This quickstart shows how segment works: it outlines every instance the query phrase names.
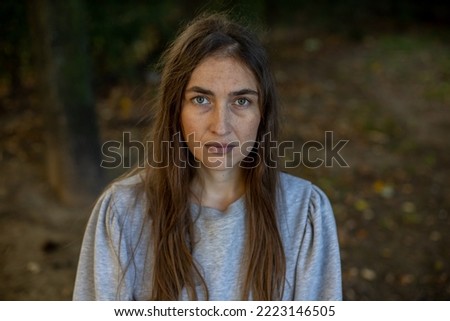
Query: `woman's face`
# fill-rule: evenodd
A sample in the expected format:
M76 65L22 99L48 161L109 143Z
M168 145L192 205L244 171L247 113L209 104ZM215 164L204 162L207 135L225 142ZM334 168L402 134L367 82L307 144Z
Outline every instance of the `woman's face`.
M211 56L204 59L194 70L184 92L181 114L181 120L183 136L191 152L204 168L214 170L224 170L236 168L239 164L249 153L254 145L261 116L257 82L252 72L244 65L232 57L220 56Z

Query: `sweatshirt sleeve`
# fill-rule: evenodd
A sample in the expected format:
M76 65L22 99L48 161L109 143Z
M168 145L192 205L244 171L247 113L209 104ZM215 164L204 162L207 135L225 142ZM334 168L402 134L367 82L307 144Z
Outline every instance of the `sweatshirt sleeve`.
M110 187L100 198L94 208L91 215L86 228L81 249L74 289L73 300L116 300L119 298L123 300L130 300L131 294L126 292L128 288L128 277L124 275L124 271L123 267L126 260L126 251L125 238L121 237L119 218L114 195L114 187Z
M317 187L313 185L311 194L306 225L303 238L301 242L296 271L296 286L294 300L342 300L341 265L336 225L330 202L324 193Z

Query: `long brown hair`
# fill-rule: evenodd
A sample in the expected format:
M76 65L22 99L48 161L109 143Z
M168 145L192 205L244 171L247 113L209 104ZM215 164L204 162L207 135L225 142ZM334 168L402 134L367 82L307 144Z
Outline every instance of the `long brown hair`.
M156 105L154 126L149 138L155 142L170 142L170 144L156 144L152 158L148 160L151 166L146 169L144 186L148 201L147 210L152 222L152 236L154 244L154 261L151 300L179 300L181 290L185 288L190 299L197 300L196 284L201 283L208 299L208 289L192 255L193 223L189 207L190 193L190 184L195 176L195 169L188 165L195 161L181 136L180 114L185 88L194 69L205 58L213 54L227 54L240 61L252 71L259 85L261 116L256 142L251 153L242 162L246 185L245 194L247 240L246 241L245 276L241 299L268 300L278 300L282 297L285 278L285 257L277 225L276 212L277 170L274 166L275 155L271 155L270 141L276 139L278 128L278 111L273 78L268 66L267 54L256 36L243 26L233 22L220 13L200 16L185 28L163 54L161 64L162 68L159 94Z

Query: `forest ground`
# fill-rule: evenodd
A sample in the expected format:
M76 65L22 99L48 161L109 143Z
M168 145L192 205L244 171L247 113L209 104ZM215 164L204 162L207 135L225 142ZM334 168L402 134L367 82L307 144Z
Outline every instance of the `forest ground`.
M437 34L431 31L410 31L368 36L357 42L350 41L343 37L279 29L272 33L268 42L283 108L283 139L293 141L297 153L305 142L313 140L324 143L326 130L333 133L334 145L340 140L349 140L340 152L349 167L342 167L335 163L328 167L308 168L303 165L285 170L310 180L325 191L333 204L338 228L341 247L344 296L345 300L450 300L450 235L450 152L450 46ZM32 99L30 83L29 90L19 98L10 98L8 87L0 86L0 148L0 300L67 300L71 298L77 261L84 228L89 215L91 203L68 206L59 203L45 181L44 167L43 118ZM146 130L136 123L146 106L144 93L152 84L122 85L111 87L107 94L98 98L97 108L103 141L114 139L121 141L123 131L130 131L138 140ZM111 170L106 174L111 178L118 174ZM319 153L310 157L325 157Z

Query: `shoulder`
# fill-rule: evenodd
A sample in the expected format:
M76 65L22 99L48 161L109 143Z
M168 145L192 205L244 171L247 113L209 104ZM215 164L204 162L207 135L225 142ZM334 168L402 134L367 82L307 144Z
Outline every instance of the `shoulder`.
M323 215L328 216L333 215L328 197L325 194L321 189L307 180L282 172L280 173L279 188L280 193L278 199L279 207L288 223L296 221L298 225L301 221L304 225L308 221L313 222L319 219L320 220Z
M311 196L313 189L313 184L309 181L292 175L287 173L281 172L279 178L279 191L280 201L289 204L297 204L301 203L304 204Z
M279 183L280 191L287 200L296 201L301 201L303 202L309 200L315 203L321 203L329 201L325 194L320 188L309 181L293 175L281 171L279 178Z
M313 184L309 181L293 175L289 174L285 172L280 172L279 177L280 186L283 188L293 188L297 190L309 189L312 185Z
M136 220L141 221L145 218L145 194L143 191L143 184L141 174L137 174L132 176L117 180L109 185L104 191L98 199L92 213L92 219L99 221L108 228L124 226L125 222L129 223Z
M141 174L135 174L135 175L128 177L123 178L115 181L108 186L102 194L99 199L108 204L117 208L128 208L142 201L143 189L143 180Z

